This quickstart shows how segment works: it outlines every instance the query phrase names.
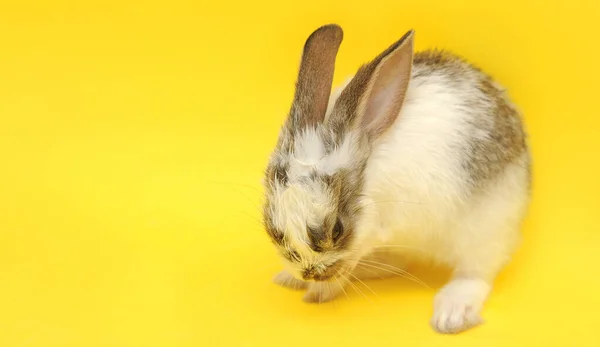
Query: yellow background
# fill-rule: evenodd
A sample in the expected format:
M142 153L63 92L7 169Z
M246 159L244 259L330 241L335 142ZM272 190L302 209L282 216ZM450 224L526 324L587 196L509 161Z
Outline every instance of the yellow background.
M330 2L320 0L284 1L60 1L44 2L3 0L0 4L0 346L128 346L501 346L516 345L599 346L600 174L599 50L598 45L600 2L593 0L547 1L379 1L349 0ZM269 282L279 268L278 259L260 227L261 174L291 100L298 61L304 40L317 26L332 22L342 24L346 35L337 59L337 83L412 28L416 29L416 49L437 46L452 49L482 66L504 84L525 114L535 159L534 201L524 229L525 240L513 263L502 275L484 313L486 325L459 336L437 336L428 326L434 292L402 279L368 282L377 296L365 289L366 299L356 291L330 305L303 305L300 294L279 288ZM432 285L443 284L439 276L420 269L417 274Z

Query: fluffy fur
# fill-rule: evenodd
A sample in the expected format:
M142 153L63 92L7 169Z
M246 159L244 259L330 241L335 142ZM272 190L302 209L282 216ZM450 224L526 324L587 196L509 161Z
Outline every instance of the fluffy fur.
M528 206L530 183L530 159L520 118L501 88L482 72L458 57L442 52L428 51L412 55L412 31L363 68L354 76L315 107L323 113L304 116L302 108L293 108L267 169L266 184L265 224L286 265L286 270L274 278L277 283L298 289L307 289L306 302L330 301L342 291L349 278L356 277L362 279L390 275L391 271L367 265L373 259L384 262L430 259L454 269L452 280L436 295L431 325L439 332L452 334L480 324L480 311L491 289L494 278L510 258L519 241L519 227ZM338 26L325 26L314 32L305 47L304 57L311 54L310 40L320 40L318 47L335 47L324 54L335 55L342 36ZM303 58L304 70L333 69L333 66L308 66ZM301 103L307 92L298 87L295 104ZM391 253L377 252L387 246ZM312 122L301 122L304 117Z

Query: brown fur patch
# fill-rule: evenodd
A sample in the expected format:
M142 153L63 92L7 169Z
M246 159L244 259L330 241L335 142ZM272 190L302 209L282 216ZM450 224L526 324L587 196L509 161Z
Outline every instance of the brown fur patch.
M487 132L489 136L483 139L471 138L468 152L464 154L463 166L469 174L471 183L475 188L482 187L484 183L495 177L520 156L527 151L526 136L520 116L516 109L511 105L506 94L499 86L495 84L491 77L478 68L461 57L445 51L435 50L428 50L415 54L414 63L413 82L436 73L445 76L459 85L466 81L474 86L480 94L475 93L464 100L466 110L471 110L477 116L473 122L474 128Z

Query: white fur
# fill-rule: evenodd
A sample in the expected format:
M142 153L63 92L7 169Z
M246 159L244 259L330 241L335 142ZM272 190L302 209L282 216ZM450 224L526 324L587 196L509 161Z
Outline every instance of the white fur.
M468 113L462 105L468 93L476 93L473 87L475 81L465 80L463 86L452 85L446 76L433 74L415 79L411 82L399 118L375 144L366 169L363 214L356 230L359 240L356 244L365 256L377 245L401 245L403 254L418 259L429 259L446 265L454 270L454 278L437 297L432 325L439 332L455 332L467 329L479 321L479 313L497 273L510 257L519 239L519 227L528 204L528 153L509 166L482 190L474 193L468 185L468 174L461 164L469 145L469 138L486 138L491 135L482 126L475 128L473 124L482 121L478 114Z
M303 177L308 177L312 171L322 174L332 174L339 170L348 166L353 154L356 150L356 143L354 134L350 133L346 135L341 144L330 153L325 156L325 147L321 136L319 136L319 130L314 128L306 128L297 134L294 151L287 161L290 165L288 172L288 178L293 181L297 181Z
M331 201L325 186L322 182L305 179L314 171L320 174L332 174L348 165L356 148L357 143L353 133L347 134L339 146L326 155L323 141L319 134L319 129L307 128L296 135L294 152L284 159L289 164L288 173L288 183L286 187L281 186L277 182L275 189L278 194L274 194L272 204L278 207L272 209L273 223L280 230L285 230L290 240L290 248L302 254L303 265L307 262L315 263L322 262L324 256L315 255L308 245L307 225L314 228L320 226L326 216L332 213L335 206L327 203Z

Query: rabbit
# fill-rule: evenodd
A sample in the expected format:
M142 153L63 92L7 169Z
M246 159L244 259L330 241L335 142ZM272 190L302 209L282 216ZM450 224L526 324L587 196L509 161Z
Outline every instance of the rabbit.
M458 56L442 50L413 51L415 32L410 30L370 62L360 67L354 76L332 92L335 59L343 37L342 27L330 23L315 30L305 41L292 105L265 170L263 215L265 230L282 259L284 270L273 278L276 284L306 291L303 301L318 303L334 300L351 281L394 275L413 262L424 260L446 266L452 270L450 279L435 296L430 324L439 333L459 333L481 324L481 310L489 295L496 276L509 261L520 243L520 228L528 209L531 187L531 157L521 117L503 89L482 71Z

